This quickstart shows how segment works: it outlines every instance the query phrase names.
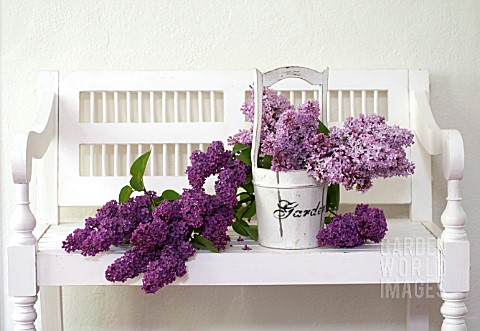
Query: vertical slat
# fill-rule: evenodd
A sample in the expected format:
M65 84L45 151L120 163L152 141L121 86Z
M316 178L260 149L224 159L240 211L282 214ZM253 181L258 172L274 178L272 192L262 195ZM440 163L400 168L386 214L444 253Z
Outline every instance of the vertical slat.
M362 106L361 111L362 109L362 114L366 115L366 91L364 90L363 89L361 94L362 98Z
M131 123L131 92L127 91L126 95L126 99L127 105L126 104L127 116L127 120L126 118L127 123Z
M103 123L107 123L107 97L106 92L102 92L102 119ZM106 144L102 144L102 151L101 149L102 157L102 165L101 169L102 173L102 176L106 176L107 171L106 166L107 168L106 148Z
M186 121L187 123L191 122L191 96L190 91L187 91L186 94Z
M129 175L130 164L131 156L131 145L129 144L127 144L126 149L126 174L124 175Z
M137 94L137 98L138 98L137 102L138 106L137 108L138 118L138 122L141 123L143 122L143 118L142 103L142 93L140 90Z
M175 165L174 172L175 176L179 176L180 160L180 150L179 145L177 142L175 145L175 150L174 154L175 160Z
M90 123L95 123L95 92L91 91L93 92L90 92Z
M155 146L153 143L151 146L151 153L149 163L150 161L150 176L155 176L156 173L155 164L156 157Z
M378 114L378 90L374 90L374 114Z
M318 92L319 91L315 90L313 96L315 100L318 100Z
M91 91L93 92L90 92L90 121L91 123L95 123L95 92ZM90 176L94 176L94 145L90 143L89 163L89 167Z
M350 93L350 115L351 117L355 117L355 111L354 107L355 101L355 91L351 90Z
M306 91L302 91L301 94L302 104L305 103L306 99Z
M89 165L90 175L90 176L94 176L94 166L95 168L94 159L94 145L92 144L90 144Z
M119 109L118 96L118 92L114 92L114 122L117 123L118 123L119 119Z
M191 165L190 157L192 153L192 145L193 144L189 143L187 145L187 164L190 165Z
M199 145L199 149L200 151L204 151L204 147L205 147L203 143L200 143Z
M166 121L166 105L167 99L166 101L167 95L168 94L164 91L162 91L162 107L161 111L162 123L165 123Z
M107 166L106 149L106 144L102 144L102 176L104 176L105 178L107 171Z
M199 118L199 122L202 123L203 121L203 98L202 91L198 91L198 104Z
M105 123L107 122L107 97L106 92L102 92L102 122Z
M155 92L151 91L149 96L150 106L150 122L153 123L155 122L155 118L154 117L155 113L154 104L154 93Z
M343 91L339 90L338 93L338 119L340 122L343 121Z
M179 115L178 98L178 93L176 90L174 93L174 122L177 123L178 123L179 119Z
M327 118L327 123L331 122L330 121L330 117L331 107L330 105L331 93L329 90L327 93L327 108L326 112Z
M163 144L162 159L163 176L167 176L167 144Z
M115 144L114 147L113 163L114 171L114 176L118 176L118 144Z
M215 122L215 93L214 91L210 91L210 106L211 122Z
M118 143L114 145L113 165L114 176L118 176L118 165L119 161L118 150ZM118 92L114 92L114 122L118 124L119 118L119 109L118 96Z
M289 96L290 104L294 105L295 101L295 93L294 91L290 91Z

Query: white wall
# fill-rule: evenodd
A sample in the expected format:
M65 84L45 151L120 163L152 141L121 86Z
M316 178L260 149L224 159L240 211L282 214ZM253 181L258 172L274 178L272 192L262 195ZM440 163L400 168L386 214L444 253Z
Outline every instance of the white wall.
M472 290L468 301L469 313L467 321L471 330L480 329L480 265L479 261L480 207L478 195L480 158L478 151L480 110L480 62L480 8L479 1L267 1L85 1L47 1L5 0L1 3L1 46L0 199L3 242L8 236L7 223L12 213L13 198L9 164L10 142L14 131L27 128L34 121L36 101L36 75L39 70L243 70L255 67L265 70L280 66L296 64L316 68L419 68L431 70L433 112L442 127L459 129L464 135L466 151L466 168L464 185L464 207L469 216L468 230L472 246ZM376 286L324 286L326 287L165 288L156 295L143 295L138 288L93 288L65 290L66 330L242 330L404 330L405 300L381 300ZM437 199L435 213L438 217L443 207L444 182L434 182ZM440 300L432 300L432 329L438 329L441 322L439 311ZM6 330L12 329L5 316L0 315ZM441 178L441 168L436 163L434 172ZM4 310L8 316L11 310L8 305ZM341 320L345 326L334 327Z

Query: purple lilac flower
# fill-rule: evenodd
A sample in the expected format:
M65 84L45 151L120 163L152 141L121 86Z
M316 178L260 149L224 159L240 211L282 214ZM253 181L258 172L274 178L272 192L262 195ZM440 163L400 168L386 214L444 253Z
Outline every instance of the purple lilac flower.
M119 204L114 200L108 202L101 208L97 212L95 218L87 218L83 229L77 229L67 236L66 240L62 242L62 247L68 252L72 252L76 250L80 250L82 255L89 256L93 256L100 252L109 250L111 245L118 245L122 244L124 239L130 239L133 232L140 223L149 223L152 219L150 210L148 209L151 203L151 198L156 198L156 194L150 191L148 196L139 196L131 198L125 203Z
M230 240L230 238L226 233L229 226L231 225L234 218L234 212L233 208L224 205L220 205L213 213L205 218L205 225L201 235L213 242L213 246L220 250L225 249L226 245Z
M261 140L261 144L260 148L261 152L269 155L273 155L273 144L275 140L276 124L279 118L285 111L294 109L290 103L288 98L274 90L264 87L262 99L262 117ZM241 108L241 112L246 116L249 121L253 123L254 119L254 92L251 88L250 93L252 99L245 101ZM251 136L252 130L248 131L242 130L234 136L229 139L229 144L233 144L237 142L245 143L252 140Z
M306 142L312 139L316 134L318 125L319 109L318 101L314 100L310 100L299 107L298 113L294 110L286 110L280 117L277 124L277 128L273 145L273 156L271 169L275 171L280 171L297 170L305 168L305 163L309 152Z
M248 246L248 245L244 245L242 248L242 250L251 250L253 249Z
M231 157L231 152L225 150L221 141L213 141L205 153L198 150L193 152L190 157L191 165L187 167L186 172L187 173L189 182L193 189L200 190L203 186L206 179L212 175L217 174L229 161Z
M240 235L237 239L238 242L243 242L244 240Z
M160 253L159 258L149 263L146 270L144 272L142 290L147 293L154 293L159 289L171 283L176 280L176 278L184 276L186 273L186 262L195 252L191 243L184 243L180 246L176 247L168 245L164 247Z
M227 206L232 207L236 206L238 203L236 195L236 192L239 186L241 186L245 181L247 177L250 170L248 166L244 163L240 161L236 160L230 160L230 162L224 166L224 168L219 172L217 181L215 183L215 191L217 196L221 203Z
M343 128L332 127L328 138L319 134L308 143L310 154L307 160L307 169L309 174L321 182L343 184L346 189L352 189L354 185L358 191L365 192L372 186L372 179L379 178L386 178L394 176L407 176L414 173L414 164L407 159L405 148L413 145L413 135L408 129L402 129L395 125L387 125L384 118L375 114L366 116L362 115L357 119L349 118L345 121Z
M143 251L135 249L132 249L125 252L124 255L118 258L109 266L107 268L105 272L105 277L108 281L115 282L125 282L127 279L136 277L141 273L145 271L150 261L155 260L160 256L159 252L155 250L151 251Z
M323 229L317 234L318 243L322 246L328 245L333 246L338 248L347 247L352 247L360 245L364 243L364 240L358 232L356 225L355 217L352 213L348 213L343 215L335 215L330 223Z
M361 204L356 207L355 212L357 216L357 229L361 236L368 240L378 243L383 239L386 233L387 229L387 224L386 219L384 213L381 209L375 208L369 208L368 205L363 205Z
M236 134L228 138L228 145L234 146L237 142L238 143L245 145L251 145L252 143L253 129L253 127L249 129L243 129L241 130Z
M387 222L383 211L376 208L371 208L367 205L359 204L356 208L354 213L349 213L342 215L335 215L332 220L325 228L321 229L317 235L318 243L322 246L328 245L336 247L353 247L363 244L366 240L370 240L376 243L380 242L385 236L387 229Z

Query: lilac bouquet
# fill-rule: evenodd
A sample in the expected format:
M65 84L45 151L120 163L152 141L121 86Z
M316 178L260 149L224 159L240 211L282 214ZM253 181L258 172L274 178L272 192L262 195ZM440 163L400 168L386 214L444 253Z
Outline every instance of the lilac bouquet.
M413 135L409 130L387 124L384 118L375 114L366 116L362 114L359 118L348 118L341 129L333 126L330 130L318 119L321 111L317 100L308 100L295 110L286 97L268 88L264 88L262 98L262 118L260 152L258 163L260 167L278 171L284 171L306 169L308 174L320 182L329 184L326 207L327 211L326 223L333 222L326 228L321 230L318 239L320 245L332 245L338 247L349 247L362 244L365 240L380 241L385 234L386 226L384 214L363 206L358 206L355 214L335 215L339 205L339 185L342 184L348 191L354 188L363 193L369 190L373 185L372 180L376 178L386 178L396 176L407 176L414 173L414 165L407 158L405 149L413 144ZM234 151L245 153L250 157L252 138L252 129L241 130L229 139L229 144L234 145ZM353 220L360 217L360 210L364 216L369 214L370 222L377 224L377 235L366 236ZM251 89L252 98L244 103L241 110L252 123L254 116L254 95ZM338 242L331 239L339 237ZM349 239L342 243L343 237Z

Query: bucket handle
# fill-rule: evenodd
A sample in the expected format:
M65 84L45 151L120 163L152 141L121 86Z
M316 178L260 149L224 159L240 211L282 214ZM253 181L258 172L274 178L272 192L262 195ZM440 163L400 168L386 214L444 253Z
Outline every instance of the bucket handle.
M321 72L309 68L294 66L282 67L263 73L256 69L254 69L254 118L253 127L252 150L252 168L258 168L258 157L260 146L263 107L262 106L262 97L257 97L263 95L263 86L271 86L284 79L291 78L296 78L301 79L312 85L319 85L318 93L322 95L322 105L321 112L322 122L326 125L327 115L327 102L328 80L328 68Z

